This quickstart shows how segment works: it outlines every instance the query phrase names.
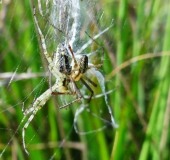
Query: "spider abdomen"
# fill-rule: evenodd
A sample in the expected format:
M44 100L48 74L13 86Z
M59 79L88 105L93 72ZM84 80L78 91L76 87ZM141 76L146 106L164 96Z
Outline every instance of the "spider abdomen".
M85 55L84 55L78 60L78 64L80 68L80 71L82 74L86 72L88 68L88 57Z
M70 66L71 60L71 58L66 47L65 47L64 43L60 43L57 48L57 51L54 56L55 63L58 68L59 72L67 74L71 74L70 73L72 69L71 64Z

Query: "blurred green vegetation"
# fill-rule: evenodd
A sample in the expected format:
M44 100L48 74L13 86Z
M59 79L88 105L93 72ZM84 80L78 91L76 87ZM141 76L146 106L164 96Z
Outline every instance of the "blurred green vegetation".
M26 159L64 159L69 160L73 159L92 160L98 159L103 160L164 160L170 159L170 63L170 2L167 0L144 0L132 1L122 0L118 1L110 0L100 0L95 3L93 7L96 19L91 22L93 27L87 26L87 31L92 35L99 32L103 26L105 27L109 26L112 19L114 20L114 26L97 41L105 47L105 58L102 72L106 79L106 85L107 91L111 90L118 86L116 90L108 95L109 103L113 110L116 121L119 125L118 130L108 125L104 130L85 135L80 135L75 132L73 125L76 110L81 104L74 104L70 108L61 110L57 109L57 97L53 96L43 108L38 113L27 129L25 138L28 150L30 153L29 157L24 151L22 144L22 130L23 124L17 129L23 117L22 110L23 105L27 107L40 95L49 88L48 83L44 77L37 74L44 72L43 58L40 52L38 38L36 34L30 5L29 1L15 0L2 0L0 7L0 87L0 153L4 155L0 158L5 160ZM81 132L93 131L104 126L104 122L86 112L79 116L77 123L78 130ZM89 106L90 110L94 113L99 114L98 105L102 106L101 118L109 120L110 116L105 103L104 98L92 100ZM103 10L103 19L99 20L98 25L94 22L101 16ZM22 73L27 73L24 77L17 79L15 78ZM14 72L17 74L11 83L10 78ZM32 73L36 73L37 77L31 78ZM86 3L85 0L80 2L82 6ZM8 147L2 152L8 143L10 143ZM89 46L88 50L89 52L93 49ZM39 85L42 80L44 85ZM10 76L6 77L7 72Z

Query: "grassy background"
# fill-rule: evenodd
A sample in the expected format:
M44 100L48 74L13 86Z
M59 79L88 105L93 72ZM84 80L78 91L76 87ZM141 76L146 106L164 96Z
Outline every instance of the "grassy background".
M102 36L99 43L103 45L105 49L105 59L103 69L103 73L106 79L107 90L111 90L118 86L115 92L109 94L109 103L113 109L116 122L120 125L117 130L109 126L104 130L86 135L76 135L73 124L76 108L81 104L73 104L70 109L59 110L57 107L57 101L56 97L52 97L44 107L38 113L26 132L26 139L27 147L30 153L29 158L25 153L22 146L22 136L21 131L23 123L14 137L10 140L17 128L23 118L22 109L23 101L25 107L29 106L37 96L42 94L49 87L47 82L43 83L40 87L36 88L40 81L47 81L37 74L44 72L43 59L40 53L29 2L20 0L14 1L2 0L0 7L0 82L0 153L10 141L10 143L1 158L6 160L9 159L54 159L83 159L92 160L97 159L106 160L110 159L119 160L125 159L138 160L168 160L170 156L170 87L170 61L169 57L170 43L170 2L166 0L146 0L130 1L125 0L115 1L101 0L97 2L94 8L99 15L101 8L104 12L104 20L99 22L100 26L108 26L113 18L115 24L108 33ZM104 123L87 112L79 116L77 124L79 131L84 132L102 127ZM109 120L109 116L104 99L96 100L91 101L89 108L95 113L98 113L97 106L101 105L103 113L99 117ZM93 32L98 33L99 29L93 21L92 25L86 26L86 29L92 36ZM13 79L12 83L10 82L11 76L10 72L16 72L18 74L27 73L19 79ZM60 142L65 138L65 144L61 147ZM31 78L32 73L36 73L36 78ZM5 73L9 73L10 77L6 77ZM93 49L89 47L88 51Z

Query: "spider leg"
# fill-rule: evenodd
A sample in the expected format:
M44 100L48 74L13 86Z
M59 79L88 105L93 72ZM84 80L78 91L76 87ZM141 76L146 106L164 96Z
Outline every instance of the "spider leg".
M65 105L58 107L61 109L65 108L71 105L72 104L77 102L81 100L82 96L79 96L78 98ZM77 93L75 92L52 92L53 95L66 95L66 94L70 95L74 95ZM78 87L77 90L79 90Z
M51 23L49 19L46 18L43 14L41 2L41 0L38 0L38 7L40 14L43 18L46 22L47 20L47 24L48 23L55 29L62 33L63 33L63 31L56 27L55 26L55 25ZM49 1L51 0L47 0L46 3L46 9L48 12L49 8ZM49 11L47 14L48 17L50 17Z
M59 77L63 77L63 75L58 71L56 67L54 67L55 65L55 61L54 63L51 56L47 51L47 47L46 47L44 35L42 33L37 20L36 15L36 9L34 5L33 8L33 12L34 10L33 14L34 20L38 31L39 37L40 35L40 40L43 51L44 54L47 61L48 61L49 65L48 67L51 72L56 78L57 80Z
M76 99L67 104L63 106L58 107L61 109L68 107L69 105L70 107L70 105L75 103L81 100L80 96L79 98Z
M113 27L113 24L111 24L111 25L96 35L86 43L78 50L76 52L77 55L82 53L84 49L85 50L93 41L94 40L101 36L102 34L106 32L112 27Z
M75 92L73 92L74 94L76 92L78 94L78 98L63 106L59 107L61 109L65 108L81 100L82 96L75 82L73 80L73 83L75 86ZM91 95L88 101L88 104L90 102L92 97L94 93L94 92L86 82L81 78L80 80L82 81L82 82L87 88L91 93ZM95 88L97 85L95 83L90 80L89 82L92 84L95 84Z
M35 108L32 113L31 115L25 124L22 130L23 146L23 147L26 153L29 155L29 153L26 148L25 139L25 132L28 127L30 123L33 119L37 112L42 106ZM24 119L26 116L25 114Z
M93 38L85 31L85 32L94 42L102 48L102 56L101 61L102 59L101 66L103 65L104 57L104 47L100 45L98 44L100 43L96 43L98 42ZM99 66L99 68L100 68L100 67Z
M51 94L52 92L52 73L50 71L49 76L49 86L51 90Z
M84 75L82 77L85 79L95 87L97 87L97 84L92 81L91 79Z
M36 9L34 5L33 7L33 15L37 30L40 37L40 40L43 51L43 55L44 54L47 61L48 61L49 65L48 67L51 72L56 78L64 76L54 67L55 65L55 64L52 59L51 55L47 52L47 47L46 47L44 35L42 33L37 20L36 15Z
M52 92L52 95L75 95L75 92Z
M72 93L79 95L78 96L78 98L65 105L58 107L61 109L65 108L71 105L72 104L77 102L81 100L82 96L79 89L78 88L76 84L72 79L70 76L70 80L72 84L73 92L69 92Z
M41 16L44 18L44 17L42 9L41 0L38 0L38 8ZM50 0L46 0L46 10L49 10L49 4ZM49 15L48 16L49 18Z
M33 112L34 108L33 107L29 107L31 108L27 108L24 112L24 108L22 108L22 113L23 111L24 116L26 116L32 112Z
M41 1L42 0L38 0L38 8L41 16L44 17L42 10Z
M81 99L82 97L81 93L76 84L74 80L73 82L73 79L70 77L72 83L73 89L73 91L79 96L77 97Z
M97 69L102 67L103 64L94 65L92 64L88 64L88 69L93 68L97 68Z
M26 153L29 154L29 153L26 148L25 139L25 132L31 122L36 114L38 110L40 110L45 104L49 99L51 96L51 90L54 91L59 87L57 83L55 83L52 88L53 89L49 89L46 91L40 96L36 99L32 106L32 107L29 108L25 110L23 114L24 114L24 118L28 116L28 114L31 114L25 124L22 130L22 131L23 147Z
M88 100L88 104L90 102L92 97L93 97L94 93L94 92L91 88L83 79L84 78L80 78L81 81L91 93L91 95L89 99Z
M38 33L40 37L41 44L43 49L43 52L49 64L50 63L52 62L52 59L50 55L47 51L45 41L44 35L42 33L37 20L36 15L36 9L34 5L33 8L33 15L34 19L38 32Z
M102 51L101 64L96 65L90 64L88 64L88 69L93 68L97 68L97 69L102 67L103 66L104 58L104 48L102 46ZM96 43L97 43L97 42L96 41Z
M71 53L74 60L74 63L77 68L78 64L73 52L73 51L70 45L68 45L68 47Z

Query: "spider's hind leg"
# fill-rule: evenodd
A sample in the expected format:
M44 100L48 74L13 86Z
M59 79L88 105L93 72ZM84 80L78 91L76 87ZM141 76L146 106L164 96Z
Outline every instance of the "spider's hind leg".
M73 94L78 96L76 97L78 98L72 101L67 104L60 107L59 106L60 109L65 108L71 105L72 104L73 104L81 100L83 97L81 94L81 93L76 84L74 80L73 82L73 80L70 76L70 81L72 85L73 92L71 92L65 93L68 94L72 94L73 95L72 93L75 93Z

